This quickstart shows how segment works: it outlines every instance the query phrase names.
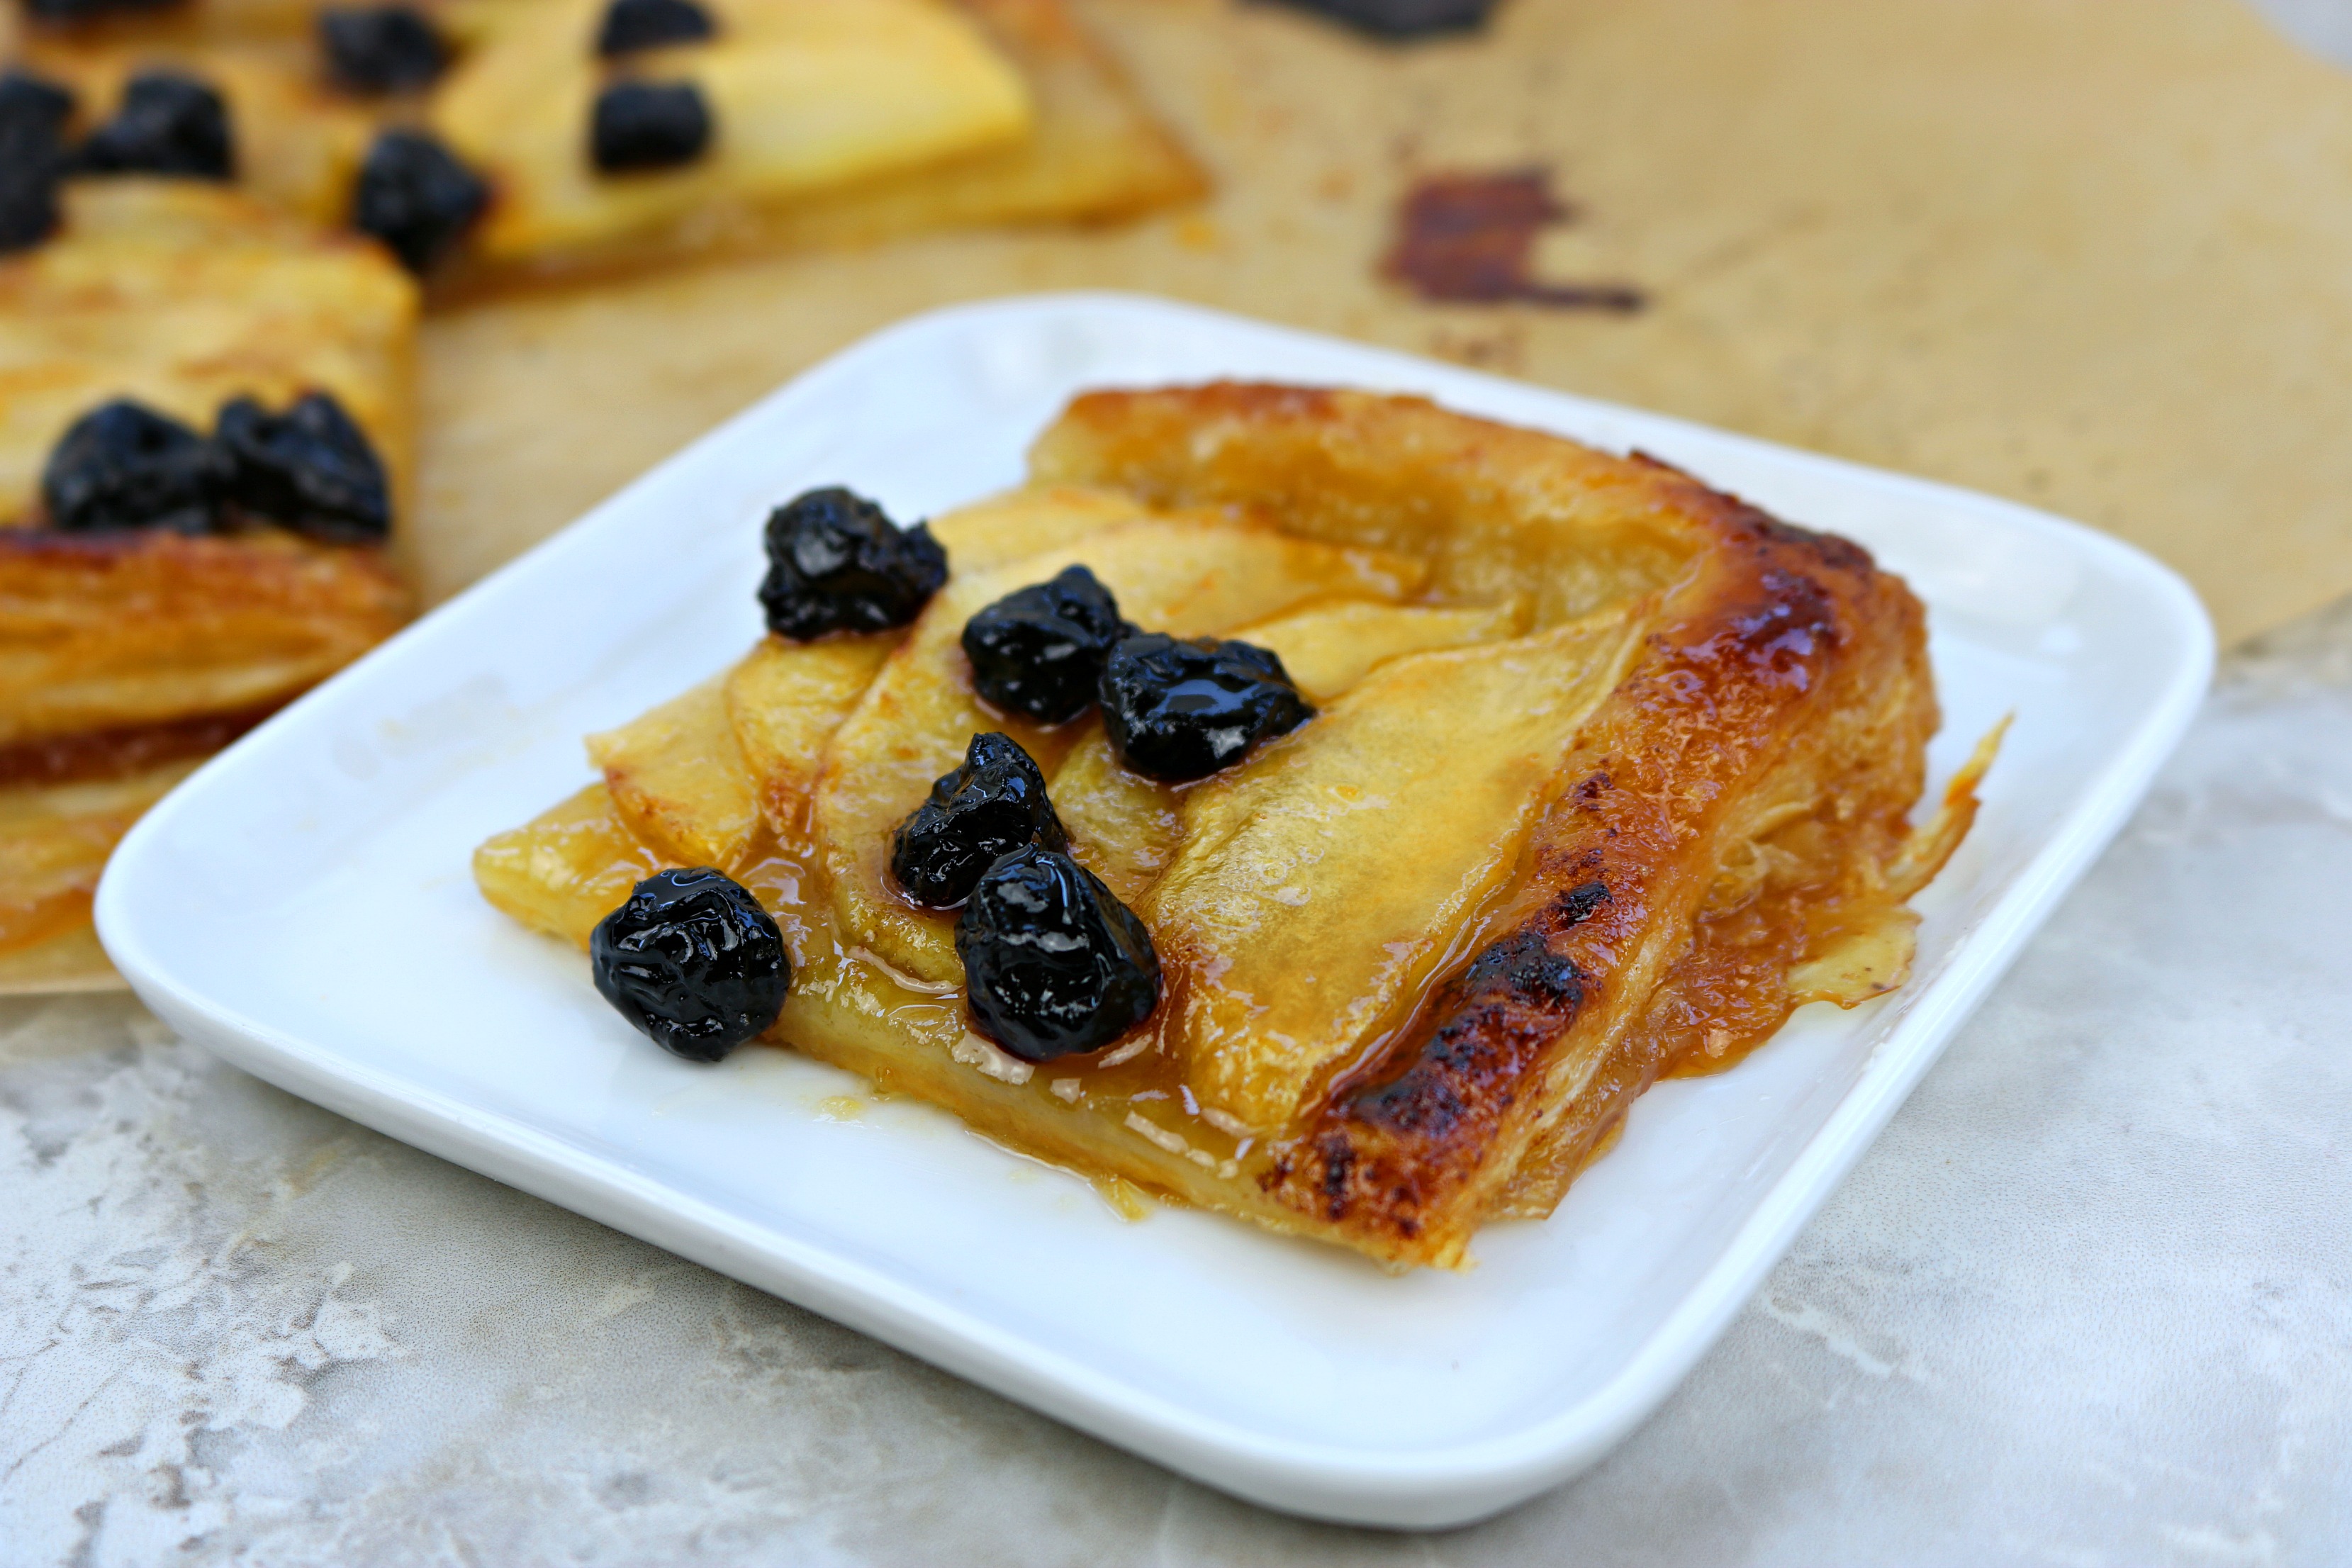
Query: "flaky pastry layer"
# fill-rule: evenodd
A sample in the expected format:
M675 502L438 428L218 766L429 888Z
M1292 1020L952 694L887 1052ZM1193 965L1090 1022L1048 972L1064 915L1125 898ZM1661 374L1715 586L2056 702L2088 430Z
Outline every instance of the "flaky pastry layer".
M400 627L414 600L383 547L321 545L271 528L196 539L151 530L68 535L43 527L38 479L52 448L72 422L111 398L131 397L207 430L222 404L243 395L279 409L312 388L331 392L363 428L386 466L397 510L410 499L415 285L373 243L323 232L242 193L195 181L125 177L69 183L61 233L0 264L0 990L73 987L111 975L87 931L89 898L107 854L135 816L200 760Z

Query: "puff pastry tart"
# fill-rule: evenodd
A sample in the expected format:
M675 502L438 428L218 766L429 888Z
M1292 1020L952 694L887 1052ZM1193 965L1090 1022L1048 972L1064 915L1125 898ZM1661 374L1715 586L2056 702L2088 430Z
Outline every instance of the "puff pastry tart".
M1810 1000L1854 1005L1906 978L1915 918L1906 907L1968 830L1982 755L1924 828L1909 825L1937 715L1918 601L1853 543L1784 524L1666 466L1450 413L1422 400L1272 385L1223 384L1080 396L1034 447L1029 488L885 538L845 491L814 492L770 520L769 638L713 680L588 744L604 781L477 851L478 882L501 910L593 949L597 984L656 1039L706 1058L754 1033L950 1109L990 1137L1095 1176L1354 1248L1390 1267L1458 1266L1487 1217L1547 1215L1659 1075L1726 1068Z

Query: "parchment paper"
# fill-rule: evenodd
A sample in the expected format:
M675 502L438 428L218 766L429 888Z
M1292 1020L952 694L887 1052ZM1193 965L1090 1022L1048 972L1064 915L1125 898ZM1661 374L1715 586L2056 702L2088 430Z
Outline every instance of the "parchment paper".
M2232 639L2352 589L2352 77L2295 49L2233 0L1507 0L1483 37L1390 48L1286 9L1221 0L1080 0L1080 6L1218 176L1207 206L1127 230L963 235L731 266L480 308L427 325L420 541L430 595L439 598L562 524L646 466L824 354L898 317L937 303L1025 289L1101 285L1154 290L1422 352L2004 494L2088 521L2150 548L2190 576ZM1652 302L1634 315L1421 303L1375 274L1398 197L1424 174L1543 165L1578 216L1545 236L1538 266L1549 278L1634 283Z

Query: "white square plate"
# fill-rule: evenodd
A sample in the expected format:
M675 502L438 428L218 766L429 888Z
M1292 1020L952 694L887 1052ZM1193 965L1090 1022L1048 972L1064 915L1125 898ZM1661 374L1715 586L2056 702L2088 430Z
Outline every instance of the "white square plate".
M2210 674L2211 631L2193 595L2164 567L2113 539L2007 502L1386 352L1144 298L1066 294L950 309L885 331L791 383L305 699L212 763L140 824L115 856L97 901L104 944L142 997L182 1033L293 1093L863 1330L1178 1470L1276 1508L1365 1523L1438 1527L1492 1513L1577 1473L1643 1420L1695 1363L2032 932L2123 821L2193 712ZM721 669L758 637L759 522L803 487L845 482L909 520L1016 483L1026 445L1075 391L1228 376L1401 390L1615 449L1642 447L1781 515L1864 542L1927 601L1948 725L1933 753L1939 781L2001 714L2017 714L1972 837L1926 896L1917 973L1897 994L1848 1014L1816 1005L1730 1073L1657 1086L1550 1221L1490 1226L1474 1272L1389 1278L1351 1256L1189 1211L1123 1223L1077 1178L1011 1155L928 1108L898 1100L844 1114L856 1080L783 1051L747 1049L714 1069L666 1058L600 1002L580 953L518 929L478 898L468 852L589 781L580 741Z

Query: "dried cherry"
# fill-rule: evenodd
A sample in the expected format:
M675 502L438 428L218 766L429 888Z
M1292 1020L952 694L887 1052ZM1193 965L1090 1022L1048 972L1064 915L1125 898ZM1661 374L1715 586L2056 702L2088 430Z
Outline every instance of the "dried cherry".
M129 79L114 118L95 129L81 146L80 167L98 174L137 173L226 181L234 177L236 161L227 104L213 87L193 77L168 70L146 70Z
M1138 634L1120 640L1107 658L1098 687L1106 730L1116 755L1133 771L1167 783L1201 778L1241 761L1258 742L1286 733L1313 716L1314 710L1300 696L1276 653L1244 642L1206 638L1182 642L1160 634Z
M26 9L30 16L43 22L68 24L80 23L119 15L163 11L190 4L192 0L25 0Z
M353 210L353 226L384 243L411 273L423 275L462 237L489 204L489 186L431 135L413 130L391 129L379 133L362 165Z
M422 11L403 3L376 5L332 6L320 12L317 33L332 78L341 87L355 93L380 94L410 90L430 85L446 70L452 58L451 47Z
M763 531L770 568L758 593L771 631L802 641L832 633L877 631L910 623L947 577L947 554L922 523L902 532L875 503L839 487L809 490L772 512Z
M77 419L49 453L42 477L43 500L50 528L69 531L157 527L184 533L209 532L215 526L226 468L216 445L190 426L134 401L117 398Z
M1034 761L1016 742L1000 732L973 734L962 765L938 779L926 801L900 825L894 837L890 868L901 889L919 905L946 910L964 903L982 873L1001 856L1032 842L1055 849L1067 848L1066 834L1048 797L1045 782Z
M712 116L700 90L692 81L657 82L625 80L607 85L596 98L592 115L591 151L596 168L608 173L671 167L695 160L707 148L712 134Z
M330 394L313 391L299 398L283 415L271 415L251 397L238 397L221 409L215 434L227 464L226 497L245 512L335 542L379 542L388 536L393 520L386 470L363 432Z
M1147 927L1101 881L1061 850L1033 844L1001 857L981 878L957 922L956 944L966 971L968 1005L974 1029L1016 1057L1034 1064L1103 1048L1149 1018L1160 995L1160 965Z
M612 58L646 49L702 40L715 36L716 26L709 12L692 0L611 0L603 18L595 47L600 57Z
M1483 26L1496 0L1285 0L1295 7L1326 16L1374 37L1395 42L1423 37L1475 30Z
M1019 589L975 614L963 628L961 643L971 663L977 692L992 704L1048 724L1063 723L1093 705L1104 660L1113 644L1134 629L1122 623L1115 598L1085 565L1072 565L1049 581Z
M54 232L59 220L58 188L68 163L63 132L75 107L72 92L37 77L14 70L0 75L0 254L34 246Z
M748 889L716 869L700 868L663 871L637 884L628 900L596 926L591 942L592 969L596 988L630 1023L668 1051L692 1061L713 1062L774 1025L793 979L790 957L776 923Z

